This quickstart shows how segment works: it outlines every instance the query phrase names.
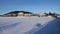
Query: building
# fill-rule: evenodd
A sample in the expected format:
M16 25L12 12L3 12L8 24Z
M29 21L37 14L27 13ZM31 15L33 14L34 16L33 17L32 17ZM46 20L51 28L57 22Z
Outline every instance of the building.
M19 12L17 11L12 11L14 12L10 12L3 15L3 16L8 17L16 17L17 16Z
M41 17L44 17L46 15L43 13L39 13L40 18Z
M31 12L21 11L12 11L14 12L10 12L3 15L4 16L8 17L12 17L23 16L31 16L33 14Z
M18 16L31 16L33 14L31 12L21 11L18 13Z

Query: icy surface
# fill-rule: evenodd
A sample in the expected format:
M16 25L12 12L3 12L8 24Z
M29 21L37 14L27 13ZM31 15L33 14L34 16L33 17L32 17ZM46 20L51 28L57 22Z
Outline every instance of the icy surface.
M55 19L55 18L50 17L52 18L46 17L0 17L0 34L30 34L30 32L32 34L44 27L44 26L48 24L48 22L49 22ZM33 32L31 32L31 31L32 31Z

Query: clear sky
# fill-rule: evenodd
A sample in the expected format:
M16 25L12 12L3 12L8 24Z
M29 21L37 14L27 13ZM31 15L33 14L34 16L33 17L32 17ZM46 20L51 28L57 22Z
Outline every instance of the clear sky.
M11 11L20 10L32 12L36 12L34 13L38 12L36 13L41 12L53 12L60 13L60 0L0 0L0 14L3 14Z

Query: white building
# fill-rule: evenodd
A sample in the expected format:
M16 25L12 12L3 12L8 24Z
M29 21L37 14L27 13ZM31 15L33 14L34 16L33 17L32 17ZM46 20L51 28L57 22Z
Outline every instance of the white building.
M31 16L33 14L24 14L24 16Z
M19 11L18 16L31 16L33 14L28 13L20 12Z
M22 12L18 13L18 16L23 16L23 14L25 13Z
M41 17L45 16L45 14L43 13L39 13L40 18Z
M53 17L49 15L48 17Z

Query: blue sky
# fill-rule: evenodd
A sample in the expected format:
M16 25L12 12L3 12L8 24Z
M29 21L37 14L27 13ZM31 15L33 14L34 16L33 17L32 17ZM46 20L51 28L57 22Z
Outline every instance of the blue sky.
M51 12L60 13L60 0L0 0L0 14L8 13L8 12L17 10L21 11L20 10L32 12L36 13L37 11L37 13L42 12Z

